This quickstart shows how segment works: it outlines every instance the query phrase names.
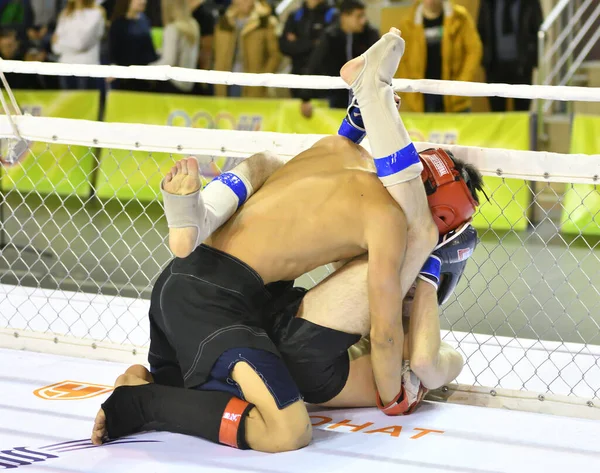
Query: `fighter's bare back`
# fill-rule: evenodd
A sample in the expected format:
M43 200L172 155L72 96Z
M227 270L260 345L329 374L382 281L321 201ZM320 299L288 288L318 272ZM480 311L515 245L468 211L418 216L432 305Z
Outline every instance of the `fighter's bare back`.
M367 233L375 230L384 232L399 228L406 231L406 219L401 209L382 185L376 174L372 158L363 148L342 137L333 136L325 138L297 156L270 177L255 195L251 197L226 224L214 233L206 243L243 261L257 271L266 284L281 280L292 280L319 266L363 254L368 250ZM404 237L399 233L398 244L403 244Z

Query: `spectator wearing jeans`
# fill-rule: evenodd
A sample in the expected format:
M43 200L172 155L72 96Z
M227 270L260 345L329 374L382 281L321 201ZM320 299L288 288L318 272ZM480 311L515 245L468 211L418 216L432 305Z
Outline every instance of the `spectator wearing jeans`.
M177 67L195 69L197 65L200 42L200 30L198 24L192 16L188 6L187 0L162 0L162 12L164 29L162 50L160 59L149 65L167 65ZM194 86L192 82L182 82L173 80L161 84L159 88L162 92L171 93L191 92Z
M292 64L292 74L304 74L311 54L327 26L337 21L337 10L326 0L306 0L300 9L290 12L283 31L279 39L280 51L291 58ZM297 98L302 95L298 89L291 89L292 96Z
M56 30L52 38L52 50L57 55L60 63L73 64L100 64L100 45L105 29L105 23L104 10L97 6L95 0L68 0L64 9L59 16ZM65 76L60 78L61 88L66 89L77 89L96 88L97 81L91 78Z
M279 66L281 59L276 33L277 20L271 13L271 9L261 2L253 0L233 0L231 5L220 19L215 29L215 70L254 73L275 73ZM226 96L261 97L266 96L266 89L262 87L247 87L215 85L215 96Z
M343 0L339 7L339 20L327 28L309 58L305 73L311 75L321 75L338 76L341 68L347 61L362 54L380 38L377 31L368 25L365 10L365 5L359 0ZM350 99L348 89L326 91L325 96L328 100L331 108L347 108ZM310 90L301 90L300 95L303 100L301 107L301 113L309 119L312 115L312 107L310 99L324 96L321 92Z
M409 79L435 79L461 81L473 81L480 66L482 51L482 44L473 20L466 9L447 0L424 0L415 3L398 27L406 41L406 49L398 70L397 77ZM416 112L469 112L471 107L471 99L467 97L432 95L425 95L418 93L402 94L402 103L405 109Z
M542 10L539 0L481 0L480 11L478 25L483 44L483 65L485 69L488 82L497 83L522 84L532 84L533 70L537 64L538 47L537 34L543 20ZM496 112L506 111L507 99L502 97L489 97L491 109ZM514 99L516 111L525 111L529 110L531 100L527 99Z
M152 40L150 22L144 13L146 6L146 0L118 0L113 10L112 22L109 35L109 59L111 63L122 66L139 65L147 65L158 59ZM120 89L138 91L149 91L155 89L155 85L152 81L131 79L121 79L115 82L114 87Z

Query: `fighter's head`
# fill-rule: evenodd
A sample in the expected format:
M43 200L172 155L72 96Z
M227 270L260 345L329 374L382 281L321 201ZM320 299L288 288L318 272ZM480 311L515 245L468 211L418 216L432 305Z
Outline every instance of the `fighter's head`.
M458 158L449 150L444 150L454 163L456 169L460 173L472 196L478 205L480 204L479 195L480 192L485 194L483 187L483 179L481 173L471 164L466 163Z
M421 174L428 198L428 202L435 222L441 235L457 228L464 223L471 220L479 203L478 193L483 190L483 183L481 175L472 165L466 164L455 157L451 152L440 149L429 149L419 153L424 168Z

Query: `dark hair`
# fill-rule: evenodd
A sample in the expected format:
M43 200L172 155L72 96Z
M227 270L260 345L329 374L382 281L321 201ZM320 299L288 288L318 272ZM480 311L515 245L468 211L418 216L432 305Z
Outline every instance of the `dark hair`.
M360 0L342 0L339 6L339 10L340 14L350 14L356 10L365 10L365 4Z
M474 200L479 204L480 204L478 193L481 191L489 202L489 199L483 188L483 179L481 174L472 164L468 164L461 160L455 157L451 151L445 149L445 151L454 163L456 170L460 173L468 188Z
M15 29L11 28L0 28L0 38L6 38L13 37L16 39L18 39L17 31Z
M111 19L112 22L120 18L124 18L127 14L130 6L131 0L117 0L113 8Z

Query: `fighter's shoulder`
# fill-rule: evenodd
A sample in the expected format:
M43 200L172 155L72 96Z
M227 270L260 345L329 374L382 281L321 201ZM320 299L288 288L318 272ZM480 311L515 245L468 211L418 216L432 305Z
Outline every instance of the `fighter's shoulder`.
M353 149L357 147L357 145L347 138L339 135L330 135L320 139L314 143L312 147L328 147L333 152L342 151L347 148L351 148Z

